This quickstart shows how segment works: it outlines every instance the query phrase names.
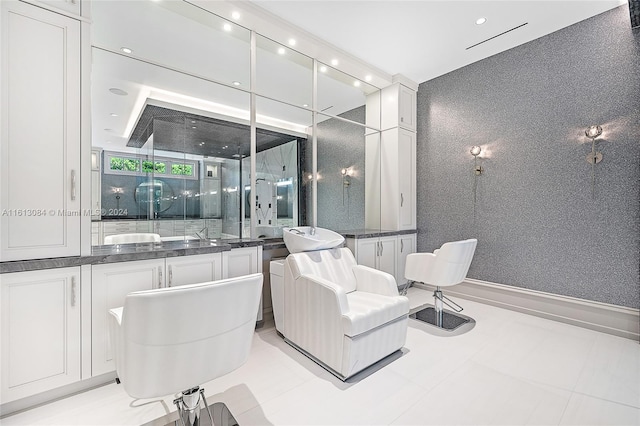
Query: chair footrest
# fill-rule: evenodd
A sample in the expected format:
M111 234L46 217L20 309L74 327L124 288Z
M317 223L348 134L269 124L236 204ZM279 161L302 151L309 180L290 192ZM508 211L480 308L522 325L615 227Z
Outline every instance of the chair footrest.
M434 307L427 307L409 316L413 318L439 328L445 331L453 332L466 324L475 323L473 319L465 315L458 314L444 310L443 311L442 326L437 326L436 317L436 311Z

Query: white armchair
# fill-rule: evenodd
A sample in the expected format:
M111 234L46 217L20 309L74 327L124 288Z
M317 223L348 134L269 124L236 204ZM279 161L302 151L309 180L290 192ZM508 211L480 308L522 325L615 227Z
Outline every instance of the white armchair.
M298 253L289 255L285 264L284 295L284 314L283 335L288 342L309 355L338 377L344 380L398 350L405 344L408 321L409 303L407 297L399 296L395 279L387 273L356 264L355 258L348 248L333 249Z

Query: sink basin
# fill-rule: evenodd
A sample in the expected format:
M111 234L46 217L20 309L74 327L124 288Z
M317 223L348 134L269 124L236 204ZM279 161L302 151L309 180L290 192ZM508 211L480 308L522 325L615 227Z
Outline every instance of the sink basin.
M305 226L306 227L283 228L283 238L286 246L290 253L295 253L307 251L312 251L333 248L339 246L344 242L344 237L336 232L322 228L315 228L315 234L311 235L311 227Z

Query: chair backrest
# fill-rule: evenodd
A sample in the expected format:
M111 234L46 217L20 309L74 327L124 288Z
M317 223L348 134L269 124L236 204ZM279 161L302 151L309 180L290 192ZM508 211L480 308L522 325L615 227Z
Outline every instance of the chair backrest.
M161 242L161 238L159 234L151 233L130 233L126 234L119 234L107 236L104 239L104 244L124 244L128 243L149 242Z
M148 398L166 395L186 390L204 383L234 370L246 362L248 358L256 322L263 278L262 274L253 274L225 280L130 293L126 297L122 314L120 338L116 345L116 357L117 373L127 393L136 398Z
M477 239L468 239L468 240L449 242L442 245L440 249L436 250L433 254L429 253L422 253L410 254L407 259L407 266L405 269L405 276L407 279L437 286L449 286L459 284L465 279L472 261L477 243Z
M356 288L356 281L352 269L357 263L350 249L344 247L331 249L290 254L287 258L287 262L291 270L294 280L303 275L315 275L337 284L343 287L346 293L353 292Z

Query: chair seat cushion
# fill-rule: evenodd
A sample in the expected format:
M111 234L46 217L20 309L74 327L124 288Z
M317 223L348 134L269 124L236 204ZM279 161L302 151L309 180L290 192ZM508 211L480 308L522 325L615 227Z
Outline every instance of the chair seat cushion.
M346 295L349 307L349 311L342 316L342 321L345 335L352 337L356 336L401 317L408 315L409 309L409 302L406 297L398 296L393 297L360 291L354 291Z

